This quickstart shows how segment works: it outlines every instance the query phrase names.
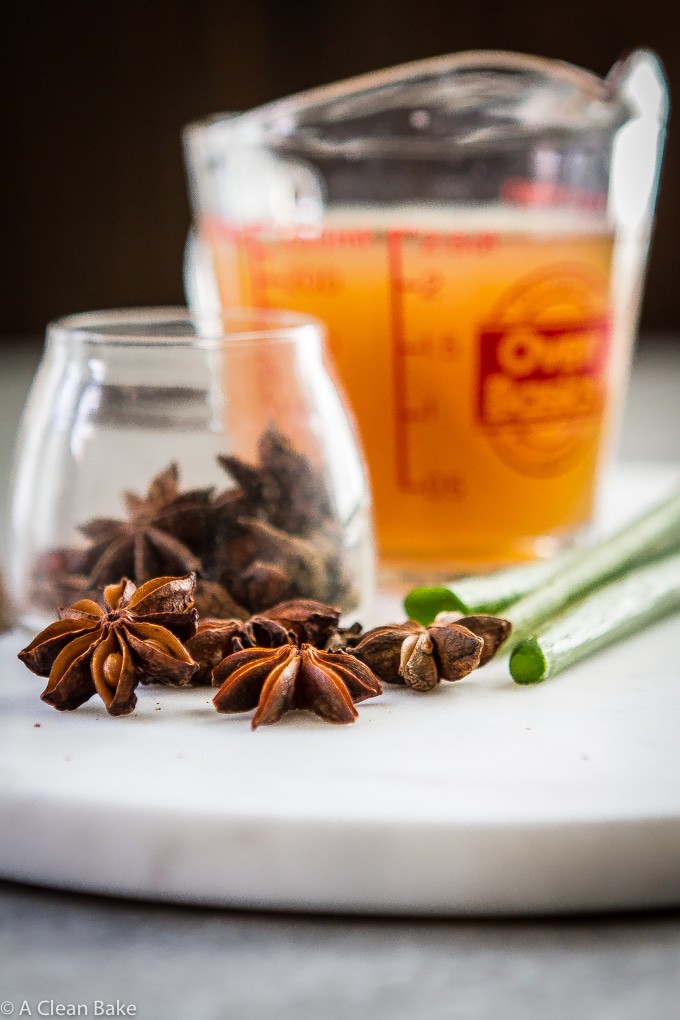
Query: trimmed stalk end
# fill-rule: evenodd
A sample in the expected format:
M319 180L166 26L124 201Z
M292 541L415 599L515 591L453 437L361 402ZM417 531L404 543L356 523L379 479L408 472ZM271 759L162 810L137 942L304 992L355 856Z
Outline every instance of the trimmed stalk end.
M404 599L404 608L408 618L416 621L423 626L428 626L432 623L439 612L445 611L467 613L469 608L449 589L445 587L418 587L409 592Z
M548 663L537 639L533 637L523 641L515 648L510 657L509 667L512 678L516 683L526 685L540 682L548 676Z

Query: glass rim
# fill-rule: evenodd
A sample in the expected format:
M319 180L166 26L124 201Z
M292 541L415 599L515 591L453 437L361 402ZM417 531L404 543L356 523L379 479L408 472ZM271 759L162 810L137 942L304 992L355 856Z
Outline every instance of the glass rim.
M387 89L398 81L401 86L428 76L442 76L455 71L499 69L506 71L528 71L548 73L578 88L591 102L600 103L610 108L610 115L600 123L589 124L591 129L609 130L630 118L630 113L624 101L612 95L607 78L569 61L522 52L498 49L472 49L408 62L318 86L268 102L251 110L218 112L190 122L182 130L184 142L190 148L201 139L227 124L267 128L300 114L312 112L329 104L345 101L356 96ZM262 139L255 134L241 140L244 146L261 144Z
M211 349L240 344L258 345L325 338L325 325L313 316L282 309L235 307L194 312L184 306L150 306L135 308L108 309L77 313L58 318L47 325L47 339L63 343L74 340L83 343L129 347L177 347Z

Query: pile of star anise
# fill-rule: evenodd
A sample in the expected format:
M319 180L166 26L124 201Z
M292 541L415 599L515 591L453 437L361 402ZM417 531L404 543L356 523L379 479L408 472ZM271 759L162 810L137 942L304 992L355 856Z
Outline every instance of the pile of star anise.
M89 598L78 599L19 653L19 658L35 673L49 678L41 699L60 710L74 710L98 692L111 715L126 715L135 708L137 685L155 682L176 686L208 682L219 688L213 700L216 711L231 713L256 709L251 726L274 722L290 710L308 710L333 723L349 723L357 719L356 703L382 694L382 682L405 685L417 691L431 690L442 680L457 680L490 659L509 634L510 624L495 617L475 616L423 627L413 621L376 628L363 633L357 624L347 630L339 627L340 609L308 598L285 601L247 619L200 619L194 604L196 576L190 573L179 577L165 576L148 580L138 588L128 577L104 587L103 604Z
M110 580L126 576L140 586L152 578L193 572L197 573L196 606L202 615L245 618L280 601L295 598L313 598L350 608L356 599L351 580L343 563L341 537L320 471L272 424L259 437L257 463L251 464L235 456L218 456L218 464L228 477L230 486L223 491L213 487L181 491L178 466L172 463L153 479L144 497L128 491L122 494L127 513L126 518L100 517L81 523L78 529L86 542L83 546L55 548L44 553L35 567L33 601L51 611L77 598L93 598Z

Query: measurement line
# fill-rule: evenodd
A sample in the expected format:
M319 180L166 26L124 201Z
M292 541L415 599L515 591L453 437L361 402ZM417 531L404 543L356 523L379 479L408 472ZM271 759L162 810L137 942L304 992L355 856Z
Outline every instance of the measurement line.
M410 491L408 440L406 383L406 353L403 299L404 287L401 244L402 236L400 231L387 231L388 277L390 293L390 307L392 334L392 359L394 394L397 483L399 488L405 491Z

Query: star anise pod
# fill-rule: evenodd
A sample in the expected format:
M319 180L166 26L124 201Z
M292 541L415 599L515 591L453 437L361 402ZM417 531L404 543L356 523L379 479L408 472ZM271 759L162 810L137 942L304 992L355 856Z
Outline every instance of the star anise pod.
M300 646L284 645L276 649L248 648L227 657L213 670L213 684L220 687L212 702L218 712L240 712L258 708L252 720L252 728L275 722L290 710L309 710L332 723L348 723L356 721L357 714L354 704L382 693L382 685L376 676L365 664L345 653L325 653L308 644Z
M218 461L244 492L251 516L259 511L270 524L290 534L308 536L325 520L332 516L327 490L321 473L313 467L309 459L294 447L291 441L273 423L264 430L258 441L258 463L251 464L233 455L218 456Z
M200 618L212 618L229 619L234 618L245 620L250 615L247 609L238 604L223 585L205 578L197 578L194 603Z
M273 648L288 644L294 643L294 635L279 623L259 616L254 616L246 621L238 619L207 619L200 622L195 635L186 642L187 649L199 666L197 671L192 679L193 683L212 684L211 672L225 657L243 649L252 647Z
M336 607L311 599L299 598L280 603L261 613L261 617L275 621L294 633L298 644L309 643L320 649L325 649L330 638L337 632L341 611Z
M331 598L333 576L333 559L337 554L324 535L318 534L311 538L304 538L284 531L263 520L250 516L243 516L235 519L228 513L219 522L216 543L214 574L216 579L229 591L239 604L244 605L253 613L268 609L275 602L298 597Z
M363 636L363 627L357 620L350 627L338 627L329 637L324 647L325 651L346 651L355 647L359 643Z
M499 617L485 614L478 614L466 616L457 613L445 611L438 613L434 621L434 625L443 625L455 623L466 628L483 640L483 646L479 665L482 666L492 658L510 635L512 628L510 621Z
M242 573L240 579L240 588L244 593L247 604L255 609L259 609L279 603L290 588L290 578L282 568L274 563L255 560Z
M485 640L459 621L447 624L434 624L426 628L413 621L408 622L375 628L365 633L350 653L371 668L382 681L394 684L405 684L418 691L431 690L441 679L452 681L462 678L480 665Z
M128 513L128 519L95 518L80 526L79 530L92 542L82 553L74 572L86 576L94 586L99 587L109 583L113 577L130 576L137 585L155 577L200 571L201 561L195 550L195 544L203 539L212 510L212 488L200 489L180 493L178 485L178 466L173 463L153 479L144 497L126 491L123 496Z
M31 596L36 605L47 608L51 612L56 612L57 607L72 603L79 599L90 598L96 601L102 587L93 584L87 576L78 573L83 557L83 550L79 548L63 547L49 548L36 556L33 569Z
M199 668L193 678L193 683L211 683L211 670L227 656L245 648L275 648L287 644L301 645L307 643L325 651L330 638L336 634L339 617L339 609L313 600L300 599L278 604L264 613L252 616L248 620L212 618L201 621L194 636L186 642L187 649L199 664Z
M37 675L50 677L41 699L61 710L74 710L98 692L111 716L127 714L136 706L135 689L139 683L156 681L176 685L187 684L198 666L181 643L195 632L197 617L193 604L195 574L182 577L162 577L150 580L139 588L126 577L104 589L105 608L88 598L60 611L60 619L43 630L18 656Z

